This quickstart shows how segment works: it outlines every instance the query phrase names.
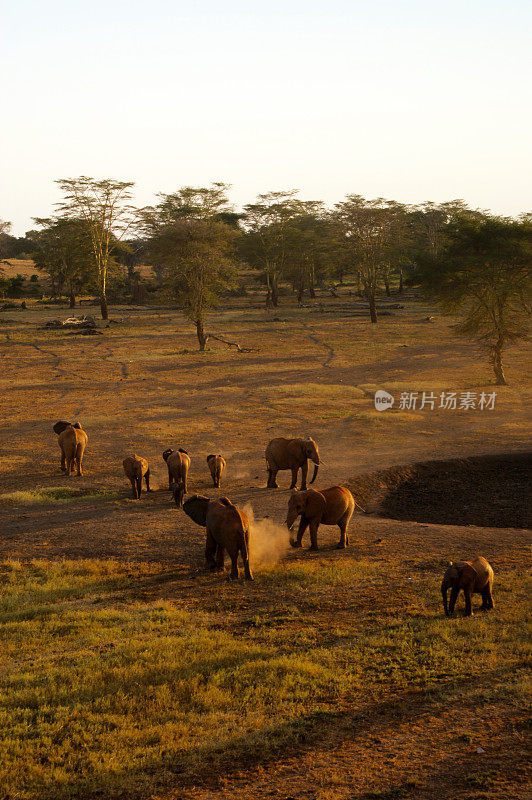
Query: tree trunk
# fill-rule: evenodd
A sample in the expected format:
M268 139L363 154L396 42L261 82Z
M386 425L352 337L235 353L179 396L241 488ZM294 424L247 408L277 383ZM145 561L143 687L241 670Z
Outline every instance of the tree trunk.
M403 293L403 271L400 267L399 272L399 284L398 293L401 294Z
M106 295L103 291L100 295L100 301L101 315L103 320L108 320L108 308Z
M385 291L387 296L390 297L391 295L391 293L388 279L386 276L384 279Z
M496 380L496 385L500 386L504 386L508 385L505 376L502 361L502 342L500 341L493 347L492 356L492 363Z
M314 300L316 296L315 291L315 273L313 264L309 269L308 275L309 289L309 296Z
M279 297L277 280L277 276L272 276L271 291L271 301L273 306L276 307L279 305Z
M75 308L76 304L75 296L73 290L71 286L70 293L70 304L69 302L70 308Z
M368 293L367 299L369 303L370 317L372 323L377 323L377 314L375 301L375 297L374 293Z
M197 336L199 344L199 350L204 353L206 345L207 339L205 335L204 330L203 319L198 319L196 322L196 328Z

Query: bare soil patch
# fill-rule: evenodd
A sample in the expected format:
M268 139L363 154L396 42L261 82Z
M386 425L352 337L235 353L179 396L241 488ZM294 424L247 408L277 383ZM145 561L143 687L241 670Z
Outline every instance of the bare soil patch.
M528 528L531 521L532 452L523 452L424 462L386 469L372 474L358 476L350 480L349 485L361 505L394 519L453 525L470 525L509 528Z

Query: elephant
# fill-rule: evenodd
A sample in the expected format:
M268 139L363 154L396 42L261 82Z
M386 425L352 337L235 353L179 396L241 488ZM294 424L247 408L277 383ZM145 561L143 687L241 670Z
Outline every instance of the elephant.
M75 462L77 469L77 476L83 476L82 461L88 438L87 434L82 428L79 422L73 423L62 421L58 421L53 427L54 432L58 435L58 441L61 451L61 470L69 477L73 471Z
M299 469L301 468L301 490L305 490L308 470L308 458L315 464L311 485L315 481L320 463L320 458L317 445L312 438L300 439L273 438L266 447L265 455L268 471L268 479L267 488L278 488L276 477L278 471L290 469L292 473L291 489L295 489Z
M183 511L195 522L206 529L207 536L205 553L206 565L210 570L223 570L226 549L231 559L231 579L238 579L238 554L241 553L246 580L253 580L249 562L249 546L250 522L246 514L230 502L226 496L213 501L207 497L199 495L193 495L183 503Z
M454 612L455 604L459 593L462 588L465 596L465 616L472 616L471 599L472 594L479 592L482 596L482 610L488 610L494 607L492 592L494 575L492 567L484 557L479 556L471 561L450 562L442 580L441 589L445 615L452 616ZM447 591L451 588L449 607L447 605Z
M151 492L149 483L150 477L150 470L147 460L135 454L132 456L126 457L123 461L123 465L125 473L132 485L134 499L140 499L142 491L142 479L144 478L147 492Z
M190 458L186 450L180 448L176 451L168 447L162 454L168 468L169 490L173 492L174 501L178 507L182 507L183 498L187 491L187 478L190 465Z
M212 478L214 487L219 489L221 477L226 467L226 460L220 455L216 455L212 454L207 457L207 462Z
M289 500L287 517L286 521L287 527L291 530L297 517L301 516L296 540L290 539L292 547L301 547L302 538L307 527L310 528L311 545L309 550L318 550L317 533L320 523L326 525L337 525L340 529L340 540L336 549L344 549L349 543L347 528L356 504L352 494L347 488L340 486L335 486L319 491L311 489L293 492Z

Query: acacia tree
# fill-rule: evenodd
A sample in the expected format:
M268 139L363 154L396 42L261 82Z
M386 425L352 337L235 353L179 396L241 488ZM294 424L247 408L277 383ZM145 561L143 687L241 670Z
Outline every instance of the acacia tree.
M532 220L527 215L518 220L484 215L477 213L457 215L445 228L445 244L433 258L426 257L419 267L417 275L432 296L436 298L445 312L459 316L459 321L455 326L458 332L478 342L487 352L493 368L497 385L507 385L503 364L503 353L507 346L527 337L532 293Z
M185 187L174 194L162 195L159 205L144 210L143 214L147 253L153 263L159 267L165 282L182 307L185 314L195 325L200 351L204 351L209 337L217 338L205 331L205 316L208 309L217 305L222 293L236 285L236 266L233 255L234 245L238 230L234 222L234 214L226 196L227 186L219 182L207 188Z
M107 291L107 280L109 267L112 262L113 253L126 234L135 218L135 210L129 202L134 183L130 182L116 181L111 179L95 180L85 176L73 179L61 179L56 182L64 193L63 201L57 204L63 219L82 219L86 223L90 238L92 262L98 288L102 319L108 320Z
M298 293L298 301L301 301L304 291L308 289L309 297L315 298L315 287L333 284L334 280L342 277L341 244L339 240L337 226L331 218L322 202L314 201L301 201L297 214L290 224L288 241L289 249L287 260L286 274L293 284Z
M92 253L90 236L85 219L59 218L54 219L34 218L41 230L31 231L29 235L35 248L33 258L36 266L50 276L53 291L61 293L65 287L68 293L71 307L75 307L75 292L91 286L92 281L91 258Z
M244 258L251 266L263 271L265 277L267 289L266 303L278 307L279 299L279 280L285 275L290 256L291 242L294 233L293 228L294 219L302 212L302 203L295 198L296 191L279 191L258 195L257 202L244 206L244 224L246 231L241 243L241 251Z
M343 229L346 257L351 266L356 272L362 285L365 296L368 301L371 323L377 323L376 297L383 273L390 261L394 240L393 236L392 213L395 213L395 204L380 198L368 201L359 195L348 195L346 200L336 205L336 217Z

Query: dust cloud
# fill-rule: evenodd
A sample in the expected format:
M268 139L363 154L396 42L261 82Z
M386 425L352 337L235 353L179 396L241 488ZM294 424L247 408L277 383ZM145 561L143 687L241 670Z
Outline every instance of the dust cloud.
M289 537L289 532L287 528L274 522L267 518L255 520L253 508L249 502L243 508L251 523L250 538L250 554L252 566L278 563L290 548Z

